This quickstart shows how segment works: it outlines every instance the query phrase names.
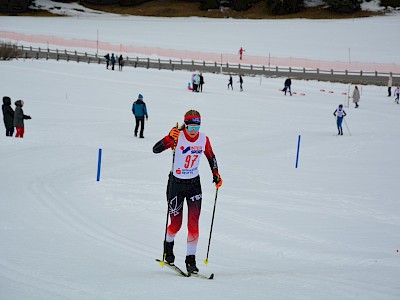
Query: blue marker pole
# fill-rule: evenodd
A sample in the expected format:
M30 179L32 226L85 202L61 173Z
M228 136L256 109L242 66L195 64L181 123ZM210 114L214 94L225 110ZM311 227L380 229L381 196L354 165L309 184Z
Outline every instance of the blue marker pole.
M299 157L300 143L301 137L299 134L298 139L297 153L296 158L296 166L294 167L298 168L298 161Z
M103 149L99 149L98 154L98 161L97 176L97 181L100 181L100 176L101 166L102 150Z

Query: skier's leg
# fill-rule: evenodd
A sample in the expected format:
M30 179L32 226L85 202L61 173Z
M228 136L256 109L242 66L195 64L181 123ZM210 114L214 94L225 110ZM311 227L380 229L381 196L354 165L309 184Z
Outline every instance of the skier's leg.
M175 182L173 175L170 175L167 188L167 197L168 205L169 209L170 223L167 230L167 234L166 241L168 242L172 242L175 236L181 228L182 223L183 211L183 207L184 197L181 192L182 188L182 184Z
M187 271L190 273L196 273L199 271L196 265L196 259L195 257L199 235L199 219L201 211L202 194L200 180L197 180L196 182L189 186L186 195L186 199L188 207L188 222L187 251L187 255L185 260Z
M199 236L199 219L201 211L202 197L202 191L200 181L199 179L197 182L192 185L188 185L188 190L186 194L186 198L188 209L188 223L187 225L188 229L187 244L187 255L195 255Z

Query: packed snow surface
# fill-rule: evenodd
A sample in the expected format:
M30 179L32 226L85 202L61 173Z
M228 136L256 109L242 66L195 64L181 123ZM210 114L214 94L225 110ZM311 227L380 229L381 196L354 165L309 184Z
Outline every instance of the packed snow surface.
M399 188L400 108L387 93L387 87L360 86L361 96L360 107L356 109L346 94L355 86L322 82L293 80L293 96L281 94L284 78L244 77L244 91L240 92L235 74L233 91L227 90L228 77L224 74L205 74L204 93L191 93L186 88L192 74L188 72L126 68L121 72L106 70L105 65L22 59L0 63L1 96L10 96L13 103L21 98L25 101L24 112L33 118L25 121L25 138L0 136L0 300L29 299L186 299L371 299L399 300L400 296L400 215ZM215 273L215 280L180 277L154 261L162 256L166 211L165 191L172 158L171 150L155 155L151 148L178 122L182 124L184 112L196 108L202 115L201 130L209 136L224 182L218 194L208 265L202 263L206 257L215 193L207 160L203 157L200 166L203 191L203 201L197 257L198 267L203 274ZM143 140L133 137L134 119L130 108L141 92L149 112ZM31 33L39 33L52 18L1 18L0 23L29 24ZM56 27L87 36L81 18L54 18ZM175 240L176 264L184 269L187 229L184 225ZM342 102L347 113L343 136L338 136L333 112ZM382 18L333 22L333 28L353 36L352 31L342 24L364 23L367 28ZM227 25L221 20L212 21L222 30L208 31L217 48L224 44ZM376 50L382 48L380 37L367 39L371 46L363 49L364 55L373 57ZM117 32L121 23L116 19L100 19L96 25ZM172 22L183 24L190 38L190 28L202 24L190 18ZM304 21L278 22L299 32ZM100 181L96 181L99 148L103 151ZM286 50L285 41L270 40L271 47ZM298 168L294 168L299 134L301 138ZM154 19L133 19L132 24L155 23ZM151 35L142 35L144 43L158 43ZM316 37L322 21L314 23L315 32L304 35ZM253 27L252 33L264 34L263 28ZM253 26L251 21L240 21L245 26ZM309 56L319 55L316 48Z

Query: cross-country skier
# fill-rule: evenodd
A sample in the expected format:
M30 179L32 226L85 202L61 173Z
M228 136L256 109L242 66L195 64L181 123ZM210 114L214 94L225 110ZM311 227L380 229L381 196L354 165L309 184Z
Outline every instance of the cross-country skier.
M338 108L334 111L333 115L337 118L337 121L338 135L343 135L342 123L343 119L346 115L346 113L343 108L343 106L341 103Z
M199 235L199 219L201 210L202 198L202 192L198 168L200 159L203 153L204 153L209 163L213 176L213 181L217 189L222 186L222 180L219 174L218 169L217 161L212 149L208 136L204 133L200 132L201 117L199 112L195 110L189 110L184 117L184 124L179 129L175 127L171 129L168 135L154 145L153 150L154 153L159 153L167 149L176 149L173 163L173 167L169 176L167 191L167 197L170 220L164 243L164 256L167 263L173 264L175 260L173 250L175 237L182 225L183 209L185 197L188 209L188 217L187 254L185 261L188 273L198 273L195 257Z
M395 90L394 95L396 96L395 101L398 105L399 104L400 90L400 86L399 84Z

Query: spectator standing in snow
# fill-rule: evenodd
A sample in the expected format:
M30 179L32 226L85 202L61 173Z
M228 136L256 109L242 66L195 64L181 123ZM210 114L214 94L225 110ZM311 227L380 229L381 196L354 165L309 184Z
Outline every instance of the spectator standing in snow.
M197 74L196 73L193 79L193 92L198 92L199 90L200 80L200 76Z
M391 95L391 92L393 81L392 75L390 73L388 80L388 97L392 96Z
M239 76L240 90L241 91L243 91L243 79L241 73Z
M355 103L355 108L358 108L359 107L358 103L360 100L360 94L359 90L357 86L355 86L352 97L353 99L353 103Z
M333 115L336 117L337 121L338 135L343 135L342 123L343 119L346 115L346 113L343 108L343 106L341 103L338 108L334 111Z
M112 52L111 59L112 70L114 70L116 61L116 59L113 53Z
M395 100L396 103L399 104L400 90L400 86L399 84L395 90L395 93L394 93L396 97Z
M124 62L122 54L121 54L118 59L119 69L119 71L122 71L123 66Z
M202 73L199 74L200 80L199 87L199 91L202 92L202 88L204 83L204 78L202 74Z
M286 79L284 83L284 88L281 90L285 92L285 96L288 90L290 94L290 96L292 96L291 87L292 81L291 83L291 79L290 77Z
M24 120L27 119L31 119L31 117L27 115L24 115L22 107L24 106L24 102L23 100L19 100L15 102L15 104L16 106L14 114L14 127L16 127L16 135L15 137L23 138L24 134Z
M3 96L3 104L2 106L3 118L6 130L6 136L8 136L12 137L14 132L14 111L11 106L11 101L10 97L5 96L4 98Z
M229 85L233 91L233 80L231 75L229 75L228 88L229 91Z
M194 84L194 79L196 75L196 73L193 73L191 79L192 88L192 92L194 92L194 87L195 89Z
M138 130L140 124L140 138L144 138L143 133L144 133L144 129L145 117L147 122L148 118L148 115L146 105L143 100L143 97L140 93L137 100L133 103L132 109L133 115L134 113L136 123L134 132L134 136L137 137Z
M105 57L106 61L106 69L108 69L110 62L110 56L108 52L104 57Z

